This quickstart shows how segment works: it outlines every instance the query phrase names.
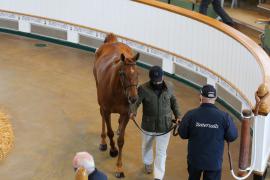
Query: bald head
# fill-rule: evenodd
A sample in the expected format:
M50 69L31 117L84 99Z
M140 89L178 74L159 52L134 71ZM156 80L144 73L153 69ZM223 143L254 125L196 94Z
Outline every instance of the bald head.
M84 168L87 172L88 175L92 173L95 169L95 165L93 157L89 153L85 152L77 152L73 160L73 166L76 170L77 169L81 167Z

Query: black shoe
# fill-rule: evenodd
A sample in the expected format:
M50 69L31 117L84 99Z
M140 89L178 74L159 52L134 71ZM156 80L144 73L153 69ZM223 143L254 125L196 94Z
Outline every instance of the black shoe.
M152 165L146 165L145 163L145 173L147 174L151 174L152 172Z

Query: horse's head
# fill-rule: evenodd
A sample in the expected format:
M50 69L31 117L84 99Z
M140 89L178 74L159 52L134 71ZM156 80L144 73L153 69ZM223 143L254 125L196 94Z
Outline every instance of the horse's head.
M134 103L137 101L138 95L137 91L138 81L138 71L136 65L136 61L137 61L139 57L139 53L137 53L134 57L130 58L126 58L123 53L122 55L121 53L120 61L121 59L121 67L119 72L120 76L120 80L126 96L127 96L129 104L130 103Z

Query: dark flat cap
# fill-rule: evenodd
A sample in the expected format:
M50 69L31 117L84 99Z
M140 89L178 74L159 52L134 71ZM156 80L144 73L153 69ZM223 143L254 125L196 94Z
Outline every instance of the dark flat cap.
M162 68L159 66L154 66L150 68L149 72L149 76L150 80L154 82L158 82L162 80L163 74L164 74Z
M216 96L216 88L215 90L214 86L208 84L204 86L203 86L201 90L201 95L204 97L211 98L215 98Z

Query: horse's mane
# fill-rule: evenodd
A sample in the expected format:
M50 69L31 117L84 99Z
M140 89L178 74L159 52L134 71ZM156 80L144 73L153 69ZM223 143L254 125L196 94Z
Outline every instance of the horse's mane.
M117 38L113 33L109 33L106 37L104 41L104 43L112 43L117 42Z

